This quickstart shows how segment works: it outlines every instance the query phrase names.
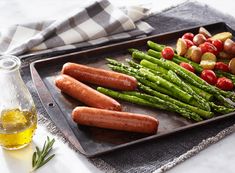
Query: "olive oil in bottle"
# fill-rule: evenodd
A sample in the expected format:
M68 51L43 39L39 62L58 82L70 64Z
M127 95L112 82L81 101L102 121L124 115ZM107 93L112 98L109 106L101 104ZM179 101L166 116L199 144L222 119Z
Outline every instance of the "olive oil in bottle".
M0 121L0 145L7 149L18 149L23 147L29 143L32 139L35 130L37 126L37 118L35 108L31 111L22 111L18 109L13 109L9 110L3 110L1 116Z
M13 150L17 149L22 148L31 142L37 125L37 118L35 106L31 96L27 88L22 79L19 71L21 63L17 57L9 55L0 56L0 144L4 149Z

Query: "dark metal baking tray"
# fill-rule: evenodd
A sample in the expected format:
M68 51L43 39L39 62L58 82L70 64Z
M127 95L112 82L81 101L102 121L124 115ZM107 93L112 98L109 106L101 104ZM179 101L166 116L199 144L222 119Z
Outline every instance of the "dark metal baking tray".
M101 154L138 143L159 138L171 134L191 128L199 126L235 115L234 113L218 116L214 118L197 123L183 118L177 114L170 112L164 111L136 105L126 102L120 101L125 111L129 112L142 113L150 115L157 118L160 122L158 133L154 135L148 136L141 134L119 131L91 127L79 126L71 120L71 111L77 106L82 105L80 102L62 93L55 87L54 82L55 77L59 74L63 64L67 62L72 62L84 64L99 68L108 69L105 59L107 57L112 57L120 61L123 61L127 58L131 57L126 50L129 48L136 48L146 50L146 41L151 40L160 43L174 46L176 42L177 38L181 37L186 32L190 32L197 33L199 26L197 27L166 33L159 35L155 35L148 37L124 42L101 47L83 51L67 54L33 62L30 66L32 78L40 98L51 119L66 137L80 152L89 157L95 156ZM208 29L212 33L216 33L224 31L234 32L231 28L224 23L216 23L203 26Z

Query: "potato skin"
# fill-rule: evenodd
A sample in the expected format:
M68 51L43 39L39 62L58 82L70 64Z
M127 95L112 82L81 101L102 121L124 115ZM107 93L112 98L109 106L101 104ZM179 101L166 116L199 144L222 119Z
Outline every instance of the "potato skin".
M229 68L232 74L235 74L235 58L232 58L229 63Z
M206 37L202 34L198 34L196 35L195 35L193 39L193 43L197 46L198 46L206 41Z
M235 42L230 39L227 39L224 43L224 51L230 54L235 55Z

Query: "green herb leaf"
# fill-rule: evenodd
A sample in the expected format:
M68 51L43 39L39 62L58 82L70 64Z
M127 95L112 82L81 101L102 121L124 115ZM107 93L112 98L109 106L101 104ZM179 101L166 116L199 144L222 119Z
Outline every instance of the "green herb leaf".
M47 135L47 139L44 143L42 150L40 150L36 145L36 150L33 154L32 159L32 169L31 173L32 172L36 170L44 165L52 159L55 155L56 154L53 154L49 156L50 151L51 152L53 145L55 141L55 139L53 139L51 140Z

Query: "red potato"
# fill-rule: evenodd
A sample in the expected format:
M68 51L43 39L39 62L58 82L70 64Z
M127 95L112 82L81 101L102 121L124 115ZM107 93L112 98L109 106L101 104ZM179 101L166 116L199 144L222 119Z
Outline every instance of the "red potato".
M229 71L229 66L226 64L222 62L216 62L214 69L216 70L220 70L225 72L229 72L230 70Z
M190 63L181 62L180 65L182 67L193 73L195 73L195 70L192 65L188 64Z
M220 77L222 78L218 78L216 85L216 87L217 87L223 90L227 91L232 90L234 86L231 80L225 77Z
M188 50L186 54L185 53L185 57L186 57L191 60L197 63L200 63L202 54L201 49L196 46L191 46Z
M227 39L224 43L224 51L229 54L235 55L235 42L230 39Z
M202 76L200 77L208 83L212 85L215 85L217 81L217 77L215 73L211 70L203 70L200 76Z
M229 63L229 69L232 74L235 74L235 58L232 58Z
M182 37L182 39L187 39L191 41L193 41L194 35L193 33L185 33Z
M212 44L212 40L213 41L211 38L207 38L206 42L208 42Z
M95 90L71 77L67 75L61 74L63 75L58 76L55 81L55 85L63 92L78 100L87 105L92 107L105 109L112 110L121 111L121 105L115 100Z
M206 37L205 36L201 34L198 34L194 36L193 41L194 45L199 46L199 45L204 43L206 41Z
M77 107L73 110L72 115L72 117L75 122L79 124L84 125L93 126L103 128L118 130L143 133L152 134L156 133L158 129L159 121L156 119L152 117L147 115L130 113L124 112L113 111L100 109L84 107Z
M210 38L212 36L209 31L204 28L205 27L200 27L199 29L199 33L204 35L206 38Z
M211 42L216 48L218 52L219 52L223 51L223 46L224 46L222 41L217 39L218 40L212 40L212 42Z
M207 52L214 53L212 54L216 55L218 54L218 50L217 49L212 43L206 42L204 43L199 45L199 47L201 50L202 54L206 53Z
M185 41L187 45L187 49L188 49L195 44L190 40L188 39L184 39L184 41Z
M223 51L221 51L218 55L219 58L224 59L229 59L233 58L233 55L227 53Z
M106 87L121 90L135 90L137 87L137 81L134 77L130 76L124 74L97 68L89 67L84 65L72 63L66 63L65 65L64 63L62 70L62 74L66 74L73 77L78 80L82 82L84 82Z
M172 47L166 46L168 47L166 47L162 50L161 54L163 58L168 60L172 60L174 56L174 51Z

